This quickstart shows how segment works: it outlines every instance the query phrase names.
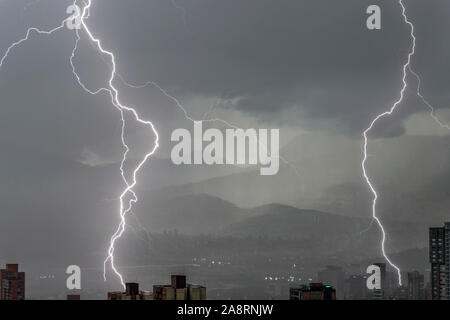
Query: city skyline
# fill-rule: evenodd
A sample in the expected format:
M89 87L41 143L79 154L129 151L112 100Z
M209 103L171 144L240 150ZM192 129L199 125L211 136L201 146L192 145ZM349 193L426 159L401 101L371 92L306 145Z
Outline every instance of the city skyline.
M422 274L416 270L407 271L407 285L398 285L395 269L391 269L390 273L386 271L386 263L382 262L372 263L363 274L354 273L339 266L327 265L323 270L319 270L316 277L308 279L309 283L305 284L293 276L286 278L282 277L278 280L286 280L290 290L280 296L272 296L271 299L284 297L289 300L449 300L450 285L448 268L449 238L448 233L450 222L446 222L443 227L429 227L429 262L431 266L427 275ZM186 275L175 275L171 274L171 285L153 285L153 291L140 290L139 283L127 282L124 291L107 291L107 300L207 300L207 288L200 285L187 284ZM5 269L0 269L0 300L25 300L25 272L19 272L19 264L7 264ZM67 287L66 293L67 300L81 300L83 290L79 287L75 289ZM279 277L265 277L265 280L277 281ZM76 275L81 278L81 268ZM69 276L67 283L69 282L71 272L65 272ZM222 300L227 297L215 297ZM219 260L217 264L223 264ZM376 267L378 271L371 268Z

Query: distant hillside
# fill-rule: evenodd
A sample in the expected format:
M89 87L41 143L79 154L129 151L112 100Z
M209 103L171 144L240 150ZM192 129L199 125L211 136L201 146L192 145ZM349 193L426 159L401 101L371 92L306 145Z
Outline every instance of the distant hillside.
M246 213L249 217L237 223L232 224L226 228L224 234L229 234L235 236L246 236L248 235L257 236L303 238L319 235L326 235L330 237L338 232L339 236L354 234L355 230L362 229L369 223L365 220L330 214L313 210L303 210L284 205L276 204L271 204L251 209L247 209Z
M219 198L203 194L197 195L187 195L173 198L168 196L160 195L157 197L142 199L136 207L138 212L146 212L138 217L149 231L159 233L168 230L176 231L188 235L211 234L217 234L223 227L236 222L246 216L242 209L230 203Z
M316 232L330 234L331 232L350 233L368 225L368 220L354 218L331 214L313 210L303 210L290 206L278 204L271 204L248 209L239 207L229 202L216 197L205 194L193 194L172 197L168 195L161 194L150 198L143 199L138 203L136 212L145 209L146 214L139 216L140 220L148 226L151 232L160 232L164 230L176 230L181 233L188 234L209 234L241 236L260 236L302 238Z
M204 194L198 195L187 195L176 197L165 195L143 199L138 203L137 212L147 212L138 216L142 224L149 232L160 233L167 231L176 231L181 234L190 235L204 235L248 237L288 238L311 242L312 246L334 250L341 250L347 247L353 250L365 250L369 248L375 250L375 254L379 248L381 233L376 223L370 224L370 219L364 219L344 216L313 210L304 210L289 206L277 204L271 204L248 209L239 207L222 199ZM388 237L386 244L386 250L393 252L413 248L427 246L428 225L418 223L399 221L387 219L383 221Z
M274 176L260 176L259 171L249 169L243 172L211 178L206 180L154 190L153 194L165 194L174 197L191 194L208 194L231 202L241 207L250 208L273 203L278 203L300 208L309 208L320 211L362 218L369 218L371 213L371 193L361 175L361 152L359 143L352 144L347 141L341 149L337 148L344 143L334 137L319 138L309 135L300 137L284 148L284 153L297 169L297 175L290 165L282 163L278 174ZM450 153L448 148L450 137L404 136L386 141L375 140L371 142L368 170L380 195L379 208L380 216L384 219L403 221L403 220L427 223L435 223L441 221L448 215L449 195Z

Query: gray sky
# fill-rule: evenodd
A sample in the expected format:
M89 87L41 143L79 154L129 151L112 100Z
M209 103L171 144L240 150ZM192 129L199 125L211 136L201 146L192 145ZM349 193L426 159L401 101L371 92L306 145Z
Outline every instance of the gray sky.
M368 217L370 203L338 207L319 205L334 188L344 190L356 188L368 198L368 190L361 181L360 160L361 133L378 113L387 110L400 93L402 65L412 44L397 1L333 0L277 0L175 0L177 5L168 0L95 0L88 23L107 49L115 52L119 73L132 83L155 81L182 102L193 117L199 118L215 104L212 114L242 127L280 128L283 153L300 171L296 176L288 166L283 167L279 177L250 180L255 188L237 195L233 184L205 180L250 171L236 168L174 168L167 157L171 147L170 134L174 128L192 127L174 103L154 88L130 89L118 83L124 104L134 105L143 117L153 121L161 135L161 148L155 158L144 167L138 190L143 198L155 189L194 182L199 192L208 192L239 205L250 206L273 202L312 207L334 213ZM80 88L71 73L69 58L75 39L74 32L64 29L49 37L37 35L13 51L0 72L0 147L1 209L0 220L0 258L23 260L32 255L46 260L72 251L71 259L82 259L101 264L110 234L117 223L117 197L122 187L118 169L121 153L119 116L106 96L91 97ZM386 186L386 203L394 203L397 218L438 221L447 216L449 160L448 131L439 128L428 116L426 107L414 96L416 81L410 76L407 97L392 117L377 124L371 136L369 168L377 185ZM423 92L444 122L450 122L450 64L450 43L448 39L450 4L447 0L422 1L407 0L407 14L416 26L417 50L411 65L423 79ZM0 0L0 54L32 26L50 30L66 17L65 9L73 1L51 0L32 1ZM109 71L96 51L83 38L75 63L84 82L93 89L103 85ZM382 31L368 31L365 26L365 9L374 2L382 7ZM142 129L134 126L127 134L136 150L148 150L154 143ZM381 206L381 214L392 216L394 206ZM145 216L147 208L138 207L136 215ZM283 184L291 186L288 190L278 187Z

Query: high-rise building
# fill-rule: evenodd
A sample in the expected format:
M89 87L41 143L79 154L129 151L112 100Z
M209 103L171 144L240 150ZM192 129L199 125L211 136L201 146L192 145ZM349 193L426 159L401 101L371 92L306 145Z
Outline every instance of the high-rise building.
M408 300L424 300L425 298L424 277L424 275L419 273L418 271L411 271L413 272L408 272Z
M18 264L7 264L5 269L0 269L0 300L25 300L25 272L19 272Z
M125 284L126 288L125 292L116 291L118 292L108 292L107 300L153 300L152 293L147 291L139 291L139 284L137 283L127 283Z
M126 295L133 296L135 296L139 295L139 284L137 283L126 283L125 288L126 286Z
M336 300L336 291L333 287L329 285L325 285L321 283L311 283L308 285L302 285L299 287L294 288L290 288L290 300Z
M153 285L153 299L156 300L206 300L206 288L202 286L194 285L190 284L186 284L186 276L182 275L171 275L171 285Z
M434 227L429 229L429 257L431 265L431 295L433 300L450 300L450 222L446 222L443 227L434 228Z
M333 266L329 265L323 270L318 272L318 281L323 283L327 283L335 288L337 292L337 299L343 299L344 295L345 279L346 275L342 268L337 266Z

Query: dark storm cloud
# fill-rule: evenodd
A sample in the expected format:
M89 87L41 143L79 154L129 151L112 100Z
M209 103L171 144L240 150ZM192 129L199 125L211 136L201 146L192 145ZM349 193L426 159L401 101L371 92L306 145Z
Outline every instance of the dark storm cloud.
M93 26L106 40L107 45L116 49L123 71L140 80L153 79L181 94L186 93L208 96L220 96L225 91L230 98L241 98L232 106L265 120L280 121L279 114L286 110L302 115L290 119L291 124L296 124L314 129L323 120L333 120L333 127L351 135L360 134L374 116L387 108L397 99L401 83L401 69L411 45L408 26L403 22L400 5L395 1L376 1L382 7L382 31L370 31L365 27L366 9L373 1L348 0L344 1L270 1L266 0L220 1L195 0L178 2L187 12L183 21L183 13L168 1L109 1L107 7L98 2L92 16L103 16L96 22L92 19ZM419 46L414 65L426 80L439 85L442 91L428 87L427 91L442 104L449 101L444 92L450 81L447 66L437 65L435 57L444 62L450 50L441 40L449 26L442 12L449 6L443 0L425 4L419 1L407 1L407 12L416 25ZM440 70L438 78L430 76L430 72ZM436 54L432 48L440 49L441 54ZM396 134L404 132L400 128Z
M106 1L94 1L90 23L95 33L102 36L105 46L116 53L120 70L128 79L142 82L154 80L181 97L190 96L236 98L235 102L221 107L240 110L280 126L287 124L300 126L304 128L337 131L358 137L375 115L385 110L397 99L401 85L401 69L411 44L408 27L402 20L400 7L396 1L376 1L382 7L382 31L370 31L365 27L366 9L373 2L356 0L334 1L274 1L264 0L222 1L194 0L176 2L185 10L181 10L167 0L148 1L138 0L128 1L112 0ZM423 76L424 91L439 108L449 106L450 97L445 93L450 81L450 71L446 64L450 50L447 43L441 40L449 26L444 13L449 6L444 0L425 5L419 1L407 1L407 13L415 24L418 40L417 55L412 64ZM42 10L49 1L42 1L41 6L26 11L25 17L30 24L52 26L51 22L64 17L66 3L60 2L50 10ZM401 121L416 110L399 107L398 122L382 122L377 127L374 136L395 136L404 133ZM98 82L105 69L90 72L100 60L86 59L78 63L79 68L90 63L82 77L89 84ZM23 34L25 27L10 18L13 32L3 31L4 46ZM166 106L160 115L161 119L171 118L178 112L166 99L158 106ZM92 56L92 49L86 42L78 54L83 57ZM149 102L146 97L147 108L155 108ZM15 5L15 12L20 11L21 5ZM54 68L49 58L48 69ZM130 103L134 103L137 97L131 97Z
M177 2L185 12L166 0L144 1L95 0L89 22L95 33L101 36L105 46L116 53L119 70L127 79L138 81L155 80L175 94L185 96L237 98L235 103L224 104L223 108L242 110L265 121L271 121L281 126L287 124L315 130L343 132L357 137L376 114L387 109L398 97L401 81L401 66L410 47L409 29L402 21L397 1L376 1L382 8L382 31L368 31L365 27L365 10L371 2L355 0L335 1L276 1L262 0L222 1L194 0ZM2 120L3 139L39 150L39 146L29 142L29 132L21 128L32 128L39 124L44 136L39 141L51 141L54 148L46 148L45 152L66 150L69 158L89 154L90 145L97 150L104 149L107 157L117 156L121 146L107 138L119 133L119 123L106 97L92 99L79 88L73 78L67 61L74 42L74 33L64 30L50 38L37 36L13 52L0 74L2 105L6 106ZM408 13L415 23L418 40L417 53L412 65L423 75L423 91L437 107L448 107L450 98L446 93L450 78L448 41L443 41L449 23L446 14L449 4L445 1L436 1L425 6L422 1L406 1ZM35 25L50 29L66 16L65 8L72 1L43 1L23 12L27 1L1 2L0 52L25 33L27 26ZM155 120L160 130L170 131L169 121L182 116L173 104L154 90L123 90L125 103L135 104L146 117ZM83 41L75 61L85 82L92 87L99 87L107 69L90 45ZM379 122L372 136L396 136L405 132L400 122L413 112L420 111L422 106L409 96L390 121ZM62 133L55 135L55 123ZM96 137L86 137L95 132Z

